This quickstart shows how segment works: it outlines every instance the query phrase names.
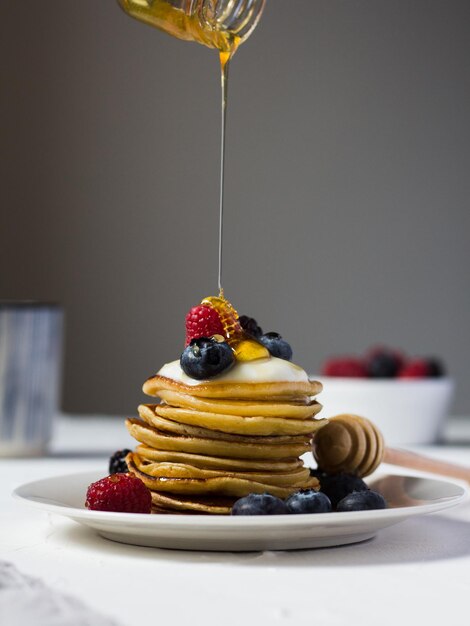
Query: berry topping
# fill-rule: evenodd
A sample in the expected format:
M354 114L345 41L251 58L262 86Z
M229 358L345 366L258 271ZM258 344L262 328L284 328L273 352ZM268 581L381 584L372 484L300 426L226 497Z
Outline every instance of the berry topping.
M217 340L218 338L201 337L192 340L182 353L180 360L181 367L186 374L192 378L199 380L211 378L223 372L233 365L235 358L232 349L226 342Z
M332 510L331 502L326 494L310 489L302 490L290 496L286 501L286 505L289 513L293 514L316 513L326 513Z
M326 362L322 370L322 374L326 376L337 377L367 377L367 372L364 363L360 359L353 357L341 357L331 359Z
M377 378L431 378L442 377L446 375L444 364L438 358L432 357L407 360L403 352L385 347L378 346L368 351L364 358L350 357L342 357L332 358L326 361L322 368L322 374L326 376L347 377L352 378L356 377Z
M284 514L288 513L287 507L283 500L280 499L267 493L261 494L250 494L236 501L232 508L231 515L271 515Z
M132 451L128 449L117 450L110 458L109 461L109 474L124 473L128 472L127 462L126 464L125 457Z
M440 377L444 377L446 373L445 368L443 364L439 359L433 357L427 359L428 369L428 377L434 377L432 378Z
M374 378L391 378L396 377L403 363L403 359L402 355L395 351L384 348L378 348L370 352L366 359L366 368L368 376Z
M258 324L255 319L245 315L239 316L239 322L244 331L255 338L260 337L263 333L262 328Z
M292 357L292 349L288 343L277 333L273 332L269 332L258 337L258 341L267 348L270 354L275 357L290 361Z
M140 479L130 474L118 473L102 479L92 484L88 487L85 506L90 510L137 513L151 513L151 493Z
M368 491L368 487L364 481L356 475L343 473L332 475L324 474L317 475L317 477L320 482L320 490L327 495L330 500L333 507L334 507L347 495L355 491L357 492Z
M220 335L225 336L224 328L218 313L214 309L207 305L197 305L199 306L192 307L186 316L186 347L190 343L192 339L203 337L210 337L217 334Z
M424 359L414 359L406 363L399 373L399 378L405 379L414 378L424 378L428 376L429 368L428 361Z
M338 504L336 510L339 512L355 511L368 510L383 509L387 508L387 504L382 495L369 489L368 491L354 491L343 498Z

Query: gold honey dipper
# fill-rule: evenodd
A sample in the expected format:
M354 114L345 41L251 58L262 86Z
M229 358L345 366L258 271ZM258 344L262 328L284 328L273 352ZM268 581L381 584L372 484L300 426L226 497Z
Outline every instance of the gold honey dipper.
M319 468L328 473L336 473L343 472L356 474L362 478L373 473L382 462L427 472L434 473L470 482L470 468L434 459L411 452L386 447L382 433L373 423L366 418L351 414L341 414L329 419L327 424L316 432L313 441L313 453Z

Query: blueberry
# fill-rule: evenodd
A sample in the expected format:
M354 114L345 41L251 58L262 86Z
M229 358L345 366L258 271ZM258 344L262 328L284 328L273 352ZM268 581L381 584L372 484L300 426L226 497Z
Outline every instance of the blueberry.
M245 315L239 316L239 322L242 327L247 333L256 338L260 337L263 333L262 328L258 324L255 319Z
M445 368L442 362L438 359L433 357L426 359L428 370L428 377L436 378L445 376Z
M396 377L401 366L401 358L395 353L386 349L372 353L366 363L366 368L368 376L374 378L392 378Z
M387 508L387 504L382 495L369 489L368 491L356 491L351 493L342 499L338 504L336 510L339 512L355 511L368 510L383 509Z
M273 332L269 332L258 337L258 341L264 345L268 350L272 356L280 358L286 360L290 361L292 357L292 350L289 344L277 333Z
M332 511L332 506L330 500L324 493L316 491L312 489L302 490L292 495L286 500L286 504L288 511L292 514L315 513L326 513Z
M325 474L318 476L320 483L320 490L327 495L331 502L333 507L336 507L339 501L352 492L356 491L357 492L367 491L368 487L364 481L357 476L352 474L340 473L341 474L331 475Z
M109 461L109 474L123 473L127 473L129 471L125 458L132 450L126 449L116 451L110 458Z
M267 493L261 494L250 494L236 501L232 508L231 515L271 515L284 514L288 513L287 507L283 500L280 499Z
M181 367L186 374L194 379L201 380L214 377L229 368L234 362L234 355L230 346L225 342L218 342L215 338L200 337L191 341L182 354L180 360Z

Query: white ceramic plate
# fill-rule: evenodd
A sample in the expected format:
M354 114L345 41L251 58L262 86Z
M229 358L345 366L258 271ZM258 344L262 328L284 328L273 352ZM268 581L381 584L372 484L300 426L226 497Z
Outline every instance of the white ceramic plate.
M370 481L371 487L382 493L391 506L384 510L302 515L291 515L244 517L192 515L147 515L90 511L84 508L85 495L88 485L102 477L102 472L88 472L49 478L24 484L14 491L14 496L45 511L65 516L97 531L102 537L119 542L152 547L193 550L238 551L281 550L335 546L358 542L372 538L381 529L393 525L410 517L438 511L455 505L465 498L467 492L460 486L450 482L413 476L387 475Z

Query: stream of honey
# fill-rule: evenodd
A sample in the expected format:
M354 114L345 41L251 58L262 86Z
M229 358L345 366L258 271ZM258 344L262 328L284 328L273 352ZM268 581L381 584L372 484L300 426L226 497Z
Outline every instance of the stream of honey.
M242 38L225 30L217 30L202 21L199 13L195 12L191 13L184 11L181 7L184 2L179 1L175 3L170 0L119 0L120 5L128 14L137 19L166 32L178 38L198 42L219 51L221 75L221 130L220 163L218 263L218 284L219 294L223 297L223 283L222 279L223 265L223 228L224 206L225 175L226 131L229 71L230 61L241 42Z

